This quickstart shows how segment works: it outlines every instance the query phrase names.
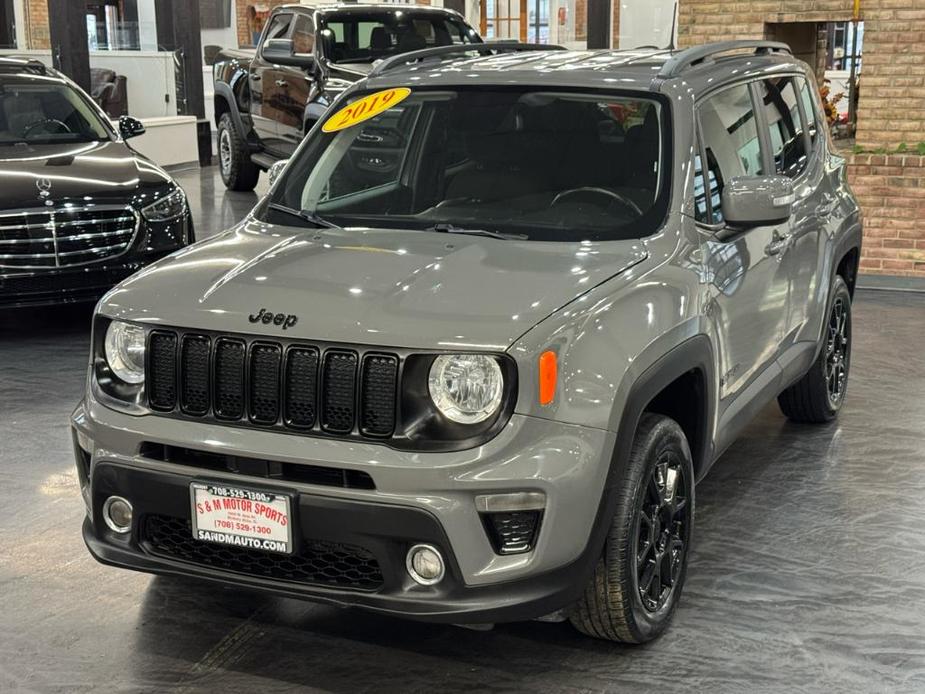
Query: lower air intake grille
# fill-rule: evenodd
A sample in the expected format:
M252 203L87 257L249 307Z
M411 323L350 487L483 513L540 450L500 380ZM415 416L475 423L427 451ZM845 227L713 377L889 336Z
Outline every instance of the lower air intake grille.
M542 513L538 511L519 511L517 512L502 512L481 514L486 531L496 553L501 555L521 553L529 551L535 546L536 537L538 532Z
M237 573L298 583L325 585L362 590L375 590L382 586L383 577L378 563L373 555L363 548L351 545L306 539L302 543L301 551L293 556L204 542L193 538L189 521L169 516L150 515L145 518L142 534L142 547L151 554Z

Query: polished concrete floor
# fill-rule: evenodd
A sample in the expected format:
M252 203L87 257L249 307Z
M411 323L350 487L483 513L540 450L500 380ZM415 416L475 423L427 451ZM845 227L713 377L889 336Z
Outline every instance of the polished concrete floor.
M626 648L583 638L564 624L529 623L499 626L489 633L419 624L217 587L197 582L156 578L97 565L85 551L79 532L83 511L71 457L67 418L84 389L89 310L75 308L0 314L0 691L286 691L296 688L335 692L530 691L925 692L925 295L860 291L855 306L856 339L848 405L837 423L821 427L793 426L770 406L698 487L698 515L688 583L672 629L660 640L644 648ZM212 170L179 176L191 197L201 237L238 219L257 199L252 195L226 195Z

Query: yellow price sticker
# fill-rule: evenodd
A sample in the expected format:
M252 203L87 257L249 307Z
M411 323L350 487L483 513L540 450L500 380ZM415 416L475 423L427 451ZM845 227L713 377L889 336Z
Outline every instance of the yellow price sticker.
M411 94L411 89L400 87L377 92L362 98L344 107L327 119L322 128L323 132L330 133L345 129L374 117L398 104Z

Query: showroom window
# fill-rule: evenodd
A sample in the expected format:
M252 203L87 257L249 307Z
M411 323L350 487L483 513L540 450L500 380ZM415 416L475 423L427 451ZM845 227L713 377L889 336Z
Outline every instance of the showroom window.
M776 173L795 178L801 174L807 165L806 149L796 92L793 79L789 77L775 78L757 82L770 131L770 141L776 169Z
M720 225L724 220L721 208L721 198L724 182L736 176L752 176L764 173L754 109L748 85L741 84L722 91L707 99L699 108L699 118L703 152L706 158L709 186L704 185L700 156L696 157L695 168L695 200L697 189L703 191L697 205L698 220ZM709 197L704 191L709 189Z

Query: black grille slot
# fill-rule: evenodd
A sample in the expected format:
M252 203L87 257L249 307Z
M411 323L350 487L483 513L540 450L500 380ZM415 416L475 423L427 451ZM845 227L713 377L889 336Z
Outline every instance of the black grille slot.
M146 380L148 391L149 404L153 410L169 411L175 409L177 396L176 383L176 362L177 335L171 332L155 331L150 334L148 349L148 372Z
M241 419L245 413L245 365L246 347L244 341L225 338L221 338L216 341L214 361L214 408L216 416L223 419Z
M203 416L208 412L210 404L209 386L210 382L210 341L208 337L196 335L185 335L182 341L181 348L181 408L185 413L196 416Z
M309 428L314 425L316 417L317 387L317 374L319 357L317 349L296 347L288 350L285 383L285 418L288 425L301 428Z
M331 350L325 353L323 371L322 400L322 428L333 433L347 434L353 429L355 414L357 355L352 352Z
M372 354L365 357L363 365L361 407L362 405L361 430L363 434L371 436L388 436L392 434L395 426L397 380L398 374L398 360L396 356Z
M298 583L329 585L360 590L374 590L382 586L383 577L380 567L374 556L366 549L352 545L307 539L303 540L299 553L292 555L276 554L226 545L204 542L193 538L189 521L169 516L149 515L144 520L141 545L149 553L232 572Z
M280 381L281 347L275 344L256 343L251 346L249 394L250 417L253 422L267 425L276 423L279 417L280 405Z

